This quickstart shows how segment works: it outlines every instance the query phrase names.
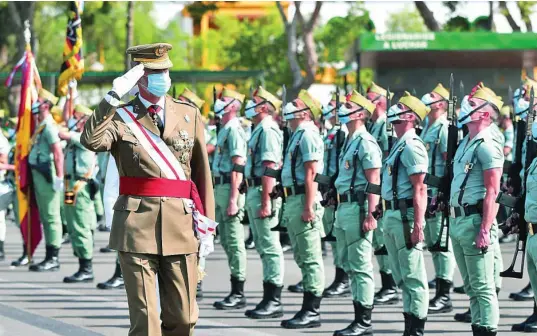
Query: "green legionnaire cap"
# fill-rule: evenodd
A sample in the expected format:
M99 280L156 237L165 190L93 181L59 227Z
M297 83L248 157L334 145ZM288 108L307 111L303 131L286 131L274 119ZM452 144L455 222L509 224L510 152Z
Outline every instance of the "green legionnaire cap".
M147 44L135 46L131 47L127 49L126 54L131 55L132 61L139 62L143 64L145 68L150 69L157 70L170 69L173 65L168 55L168 51L172 49L172 45L165 43L156 43L154 44Z
M77 112L78 112L82 113L87 116L89 116L94 112L91 109L83 105L79 104L77 104L74 109L76 113Z
M339 101L341 104L345 104L347 102L346 97L344 94L340 94L339 97ZM334 93L333 93L330 101L336 101L337 97L338 96Z
M202 108L205 102L204 100L199 97L193 92L187 88L186 87L180 95L181 96L186 99L200 109Z
M261 86L259 86L255 92L254 91L253 96L256 96L261 98L267 101L271 104L272 104L276 111L280 111L279 110L282 104L282 101L272 94L266 90Z
M447 100L449 100L449 92L440 82L433 90L432 92L434 92L438 94L442 97Z
M311 96L309 92L303 89L299 93L298 97L310 110L315 118L318 118L319 116L322 112L322 106L320 102L316 99Z
M53 106L50 111L51 114L54 120L57 124L61 124L63 121L63 110L58 106Z
M472 90L472 92L469 97L472 98L478 98L487 101L492 105L496 107L499 112L503 106L504 102L503 104L502 98L497 96L494 91L487 87L481 82Z
M511 106L509 105L505 105L501 108L500 113L500 115L504 117L510 117L511 113Z
M355 90L354 89L352 93L350 96L348 101L349 101L353 102L366 109L369 113L373 113L376 107L376 105L374 104Z
M376 93L382 96L387 97L387 90L383 88L376 84L373 81L368 91L371 92ZM393 92L391 93L389 98L392 99L394 94Z
M231 98L238 100L242 105L245 97L246 96L231 89L225 88L224 89L221 93L220 97L222 98L226 97Z
M404 95L400 98L399 103L400 103L406 106L412 110L419 117L422 122L430 111L430 108L425 105L419 98L413 96L407 91L405 91Z
M49 101L52 105L56 105L58 102L59 98L57 97L53 94L45 89L41 88L39 91L38 96L46 101Z

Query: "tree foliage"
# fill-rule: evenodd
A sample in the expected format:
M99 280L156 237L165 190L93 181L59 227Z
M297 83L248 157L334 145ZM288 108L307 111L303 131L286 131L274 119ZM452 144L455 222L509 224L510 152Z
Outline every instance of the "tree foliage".
M422 17L416 8L413 8L407 5L403 10L399 12L393 13L387 18L386 23L387 30L391 32L425 32L428 30L426 26Z

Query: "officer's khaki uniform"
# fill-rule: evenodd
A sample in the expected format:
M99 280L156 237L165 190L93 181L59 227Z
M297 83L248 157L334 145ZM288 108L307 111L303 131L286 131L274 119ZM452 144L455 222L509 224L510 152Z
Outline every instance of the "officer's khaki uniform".
M120 259L128 300L131 325L129 335L191 335L199 314L196 299L198 242L193 227L191 209L183 199L167 197L140 197L120 195L114 207L115 212L110 237L110 247L120 251ZM179 161L185 173L197 186L207 217L214 219L214 197L204 137L204 127L198 108L175 100L166 95L164 106L164 130L162 138ZM163 173L143 148L119 115L115 115L116 109L104 99L86 124L81 139L82 145L93 151L110 151L117 163L119 176L163 178ZM126 106L135 114L139 122L150 132L160 134L140 99L136 98ZM158 274L162 313L158 315L156 285Z

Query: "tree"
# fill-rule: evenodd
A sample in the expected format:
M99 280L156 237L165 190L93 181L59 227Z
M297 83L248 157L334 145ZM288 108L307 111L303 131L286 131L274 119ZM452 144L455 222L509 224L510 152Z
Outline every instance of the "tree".
M430 31L440 31L440 26L438 22L435 18L433 13L428 7L425 3L424 1L414 1L416 8L420 14L423 19L426 26Z
M129 1L127 5L127 13L126 32L127 30L126 37L126 46L125 44L126 49L127 49L133 45L134 23L134 2L130 1ZM128 71L130 68L130 62L129 58L126 54L124 64L125 71Z
M387 18L386 23L387 30L391 32L426 32L428 29L424 22L423 18L417 10L413 8L406 6L401 12L393 13Z

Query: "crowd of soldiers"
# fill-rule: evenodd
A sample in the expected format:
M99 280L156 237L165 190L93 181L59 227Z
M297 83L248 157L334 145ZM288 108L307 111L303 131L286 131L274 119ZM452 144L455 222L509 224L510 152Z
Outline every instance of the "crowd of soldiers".
M320 309L322 297L352 297L355 316L351 324L333 335L373 335L372 314L375 305L391 305L403 301L405 336L423 335L428 314L448 313L453 310L450 296L455 268L459 269L465 285L455 289L470 296L470 307L466 313L454 316L457 320L471 323L474 335L496 335L499 319L498 292L501 287L502 260L499 242L499 222L505 224L507 234L520 230L514 223L523 216L528 226L528 268L532 285L537 286L537 258L533 233L537 224L537 160L520 171L526 204L524 213L513 213L495 203L499 193L518 195L505 171L505 162L526 161L530 148L525 142L522 151L516 151L516 139L527 137L537 141L537 125L533 125L533 89L537 89L537 82L527 79L513 96L513 106L504 105L502 99L481 83L464 96L457 111L452 84L449 91L441 83L421 98L406 92L393 104L393 93L375 83L364 93L334 94L325 106L303 89L293 101L286 103L260 86L247 96L226 87L215 99L212 119L207 121L205 137L212 167L218 237L227 257L231 275L229 295L213 304L217 310L243 309L248 301L243 287L247 278L245 237L243 223L246 215L250 226L250 237L263 265L263 298L254 309L244 311L251 320L283 317L282 292L284 284L284 240L288 239L296 262L302 272L302 280L287 289L303 293L302 307L292 318L281 322L282 327L292 329L311 328L321 326ZM42 88L32 110L37 125L29 157L34 193L43 226L46 253L44 261L31 264L26 251L12 266L27 266L34 272L57 271L60 267L59 252L65 232L79 261L79 271L63 279L65 283L92 282L93 235L99 221L106 220L98 229L110 231L112 207L118 193L116 164L108 153L95 153L81 145L81 134L92 110L82 105L57 107L58 98ZM324 288L323 246L327 243L331 245L335 275L333 283ZM97 286L102 289L123 288L122 272L118 261L113 277ZM9 149L6 138L0 135L0 170L14 170L7 158ZM177 99L200 109L206 103L193 92L186 88ZM523 323L513 326L514 331L537 332L537 313L534 306L534 313ZM427 248L432 254L435 278L428 283L423 252ZM382 287L375 293L373 255L377 259ZM533 300L531 285L514 295L514 299ZM514 129L513 121L527 121L528 129ZM3 259L4 224L0 228L0 255ZM244 117L252 123L251 131L242 126ZM203 297L201 279L198 284L198 299ZM436 288L435 296L429 299L429 288ZM206 260L202 257L198 262L202 271ZM101 252L113 252L106 246ZM449 221L449 234L444 232Z

